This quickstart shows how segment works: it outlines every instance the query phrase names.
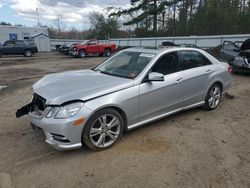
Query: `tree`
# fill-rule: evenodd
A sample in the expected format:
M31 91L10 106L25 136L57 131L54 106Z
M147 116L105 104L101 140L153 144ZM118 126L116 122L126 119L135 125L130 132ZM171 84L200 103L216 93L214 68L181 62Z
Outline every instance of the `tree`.
M65 24L63 20L64 19L62 15L63 14L57 14L57 15L53 22L54 22L55 27L57 28L58 32L62 32L60 31L64 30L65 26Z
M120 26L117 20L111 17L105 18L106 17L102 14L96 12L92 12L89 17L89 21L91 26L91 34L89 37L93 38L102 39L106 39L115 37L119 37L118 32L119 32L119 28Z
M12 26L12 24L4 21L2 21L1 20L0 25L3 25Z
M137 24L146 20L145 24L147 25L147 21L151 19L153 20L153 32L155 36L157 34L158 24L158 15L161 13L165 12L165 10L166 6L170 6L177 3L178 2L182 0L173 0L169 1L163 0L130 0L132 6L131 8L112 13L110 16L120 16L128 14L133 15L131 14L137 13L137 15L136 16L132 16L133 18L129 21L122 24L127 25Z

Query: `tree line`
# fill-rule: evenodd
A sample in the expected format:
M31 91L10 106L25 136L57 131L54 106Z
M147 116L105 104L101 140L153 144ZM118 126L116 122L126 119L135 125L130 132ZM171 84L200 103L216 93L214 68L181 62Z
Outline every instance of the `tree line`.
M135 34L138 37L157 36L204 35L231 34L250 33L250 0L130 0L131 6L130 8L126 9L110 7L110 16L118 18L125 16L129 18L122 24L127 25L134 26Z

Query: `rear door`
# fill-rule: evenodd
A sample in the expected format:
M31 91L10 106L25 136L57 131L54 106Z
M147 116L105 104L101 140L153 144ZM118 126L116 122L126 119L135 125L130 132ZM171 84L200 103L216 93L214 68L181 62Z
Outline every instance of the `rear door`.
M25 44L24 41L15 41L14 50L15 48L15 54L20 54L24 53Z
M164 74L164 81L158 81L144 82L140 84L140 117L141 121L147 120L173 111L182 107L182 102L183 98L182 97L183 93L181 92L183 75L181 71L180 73L179 57L177 52L173 52L166 54L159 58L159 59L152 68L150 72L156 72Z
M183 104L185 107L199 103L204 101L204 96L205 92L210 80L210 76L215 70L214 71L214 66L204 55L197 51L187 50L182 50L184 51L179 51L179 55L181 60L181 69L183 72L184 78L182 86L183 87L182 89L184 96L183 100Z

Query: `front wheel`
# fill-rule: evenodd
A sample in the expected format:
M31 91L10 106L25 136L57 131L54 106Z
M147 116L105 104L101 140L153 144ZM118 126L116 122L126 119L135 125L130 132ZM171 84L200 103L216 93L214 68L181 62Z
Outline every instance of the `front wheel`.
M206 95L204 108L207 110L213 110L217 108L221 100L222 94L222 89L220 85L219 84L216 84L212 85L208 91L207 95Z
M79 57L81 58L86 57L86 53L85 50L80 50L79 53Z
M25 50L24 55L24 56L29 57L33 56L32 55L32 51L30 50Z
M124 127L123 119L122 118L120 114L120 113L115 110L111 109L104 109L95 113L88 121L85 126L83 130L82 137L82 142L89 148L94 151L99 151L110 148L112 146L117 142L122 135Z
M106 57L110 57L112 52L111 51L110 49L105 49L105 52L104 53Z

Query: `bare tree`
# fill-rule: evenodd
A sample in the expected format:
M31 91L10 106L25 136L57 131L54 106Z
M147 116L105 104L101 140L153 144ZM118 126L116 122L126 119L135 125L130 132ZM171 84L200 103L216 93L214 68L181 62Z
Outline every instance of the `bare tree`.
M56 27L58 32L60 32L65 29L66 25L65 24L64 19L62 15L63 14L60 14L58 13L54 21L53 22L55 26Z

